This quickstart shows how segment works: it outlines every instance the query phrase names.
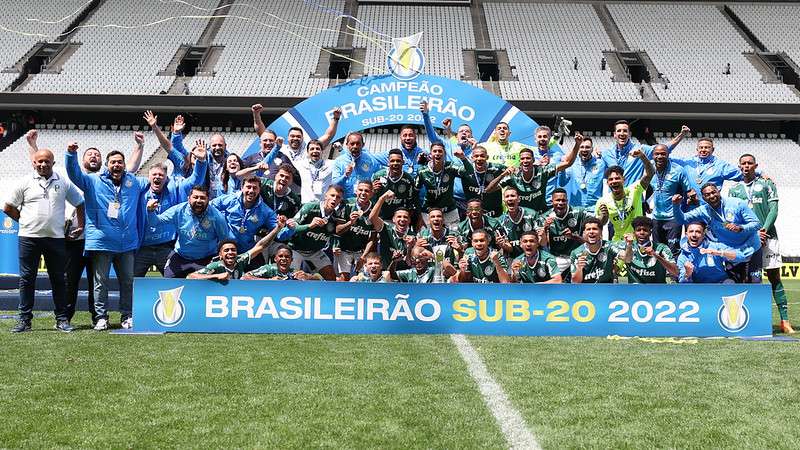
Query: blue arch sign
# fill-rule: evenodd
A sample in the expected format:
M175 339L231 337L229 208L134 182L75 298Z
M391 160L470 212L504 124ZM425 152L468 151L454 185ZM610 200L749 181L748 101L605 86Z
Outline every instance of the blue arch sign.
M422 74L411 80L403 80L387 75L367 76L335 86L303 101L286 112L268 126L280 136L286 136L290 127L301 127L309 138L316 139L328 128L333 112L337 107L342 109L342 116L334 140L344 137L348 132L386 126L406 124L424 125L418 104L426 100L429 105L431 120L435 127L440 127L444 119L451 118L454 128L466 122L472 127L473 134L480 143L488 140L496 124L501 121L507 122L513 134L510 139L534 146L534 131L538 124L520 110L501 98L487 91L464 82L441 77ZM257 138L245 152L245 156L258 151L259 146Z

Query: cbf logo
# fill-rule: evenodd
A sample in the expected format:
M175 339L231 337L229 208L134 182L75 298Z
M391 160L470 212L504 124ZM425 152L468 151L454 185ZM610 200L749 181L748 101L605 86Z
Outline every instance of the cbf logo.
M154 317L157 323L165 327L173 327L179 324L185 315L185 307L180 297L184 287L182 286L175 289L164 291L159 291L159 298L156 302L153 309Z
M738 332L745 328L749 321L749 310L744 306L744 302L747 291L731 296L726 296L722 297L722 305L719 310L717 315L718 321L724 330L733 333Z
M403 38L393 38L393 48L389 53L387 59L387 64L389 72L397 79L405 81L414 79L421 74L424 67L424 57L418 45L423 33L422 32Z

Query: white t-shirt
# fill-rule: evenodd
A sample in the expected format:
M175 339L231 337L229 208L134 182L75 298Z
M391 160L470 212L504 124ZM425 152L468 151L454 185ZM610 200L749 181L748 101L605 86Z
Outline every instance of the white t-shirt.
M54 171L49 179L45 179L36 173L23 178L16 183L6 202L20 211L19 228L18 236L37 238L43 237L58 238L64 238L65 218L65 210L67 201L74 206L78 206L83 203L83 197L79 189L64 176Z
M321 164L318 166L308 159L295 162L295 166L302 180L301 189L301 199L304 204L313 201L322 201L325 193L331 184L332 180L332 174L334 165L332 160L320 160Z

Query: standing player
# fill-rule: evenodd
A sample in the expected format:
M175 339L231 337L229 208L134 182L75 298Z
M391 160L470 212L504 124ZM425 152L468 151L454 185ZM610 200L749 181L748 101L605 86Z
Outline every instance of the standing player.
M504 122L498 122L489 141L479 144L481 146L487 149L488 156L490 163L502 164L508 166L519 166L519 153L525 146L521 143L508 141L511 133L508 123Z
M380 198L386 191L391 191L395 194L391 201L387 200L383 206L381 212L381 218L384 220L391 220L396 210L400 208L415 212L419 210L419 195L414 186L415 180L407 173L403 172L403 152L399 149L390 149L388 155L388 167L379 170L372 176L373 184L373 189L375 197Z
M422 208L422 216L424 223L428 224L428 208L441 208L445 215L445 223L449 226L453 226L459 223L459 216L453 195L453 188L455 179L469 177L474 173L473 167L460 148L456 149L454 155L462 161L463 167L459 169L449 162L445 162L445 147L440 141L431 145L430 155L432 160L428 165L420 168L415 182L415 188L420 191L424 190L424 200Z
M646 155L639 149L634 149L630 154L641 161L645 169L640 179L629 185L625 178L627 174L621 166L608 167L605 175L611 192L601 197L596 204L595 211L603 226L610 220L612 224L614 233L612 240L622 241L625 234L633 232L632 221L635 217L643 216L643 194L645 190L645 186L649 185L654 173L653 167Z
M653 190L653 242L657 244L667 244L675 259L680 252L680 241L682 233L682 227L676 221L673 214L672 202L675 196L682 195L686 197L692 188L687 176L682 167L671 162L668 149L665 145L660 144L653 147L653 160L655 168L655 175L649 183Z
M555 257L562 278L566 283L571 279L570 270L571 261L570 254L583 243L582 232L586 220L591 217L583 208L569 206L565 189L557 188L552 193L552 203L553 207L538 218L538 226L544 229L542 246L547 247L549 253Z
M530 209L519 206L519 194L514 186L508 186L503 191L503 198L506 208L506 212L497 221L497 226L495 232L495 238L497 246L503 250L505 255L510 258L514 258L518 256L523 252L520 246L520 238L524 232L534 231L537 218L536 212Z
M491 250L489 246L490 240L490 235L488 231L481 229L472 232L471 247L465 250L463 255L459 262L459 271L454 275L454 279L459 282L492 283L510 283L511 279L507 271L508 267L506 260L499 251Z
M357 274L349 280L352 282L376 282L380 283L387 282L386 278L384 277L380 254L374 252L370 252L365 257L365 263L363 269Z
M344 208L340 208L341 224L337 225L336 232L338 236L333 241L334 268L338 281L348 281L352 273L360 271L360 262L366 253L372 252L375 245L375 233L369 219L369 215L373 206L372 200L372 183L368 180L360 180L356 187L356 198L346 204Z
M535 231L531 230L523 232L520 238L520 243L523 253L513 260L511 266L512 271L511 278L511 282L532 283L562 283L562 277L555 258L545 251L540 249L538 236Z
M714 151L714 143L712 138L703 137L698 140L696 150L696 156L689 158L681 158L671 157L672 161L684 167L685 170L693 189L697 191L704 185L710 182L721 188L724 181L727 180L736 181L741 180L742 174L740 170L731 164L713 155Z
M402 282L417 283L430 283L434 282L435 267L433 263L434 255L430 252L422 247L416 246L411 250L410 257L412 264L412 268L398 271L395 267L399 260L394 260L389 266L388 271L391 279Z
M437 258L441 255L443 259L453 264L457 264L457 259L455 250L460 247L457 233L446 227L444 221L444 215L441 209L433 208L429 212L429 222L428 226L421 229L417 236L416 245L424 248L429 251Z
M381 210L384 204L395 198L393 191L387 191L378 198L369 215L369 220L374 230L378 233L379 239L379 248L383 266L386 267L395 260L404 260L409 256L409 251L413 246L416 239L410 225L411 221L410 212L402 208L396 209L391 222L381 220ZM398 262L401 268L407 267L402 263Z
M646 217L637 217L633 221L634 234L625 235L626 244L633 246L630 254L626 253L625 263L627 264L628 283L667 283L667 274L677 279L678 269L671 251L664 243L652 243L651 236L654 221Z
M729 196L746 200L749 208L753 210L760 222L759 236L762 247L763 265L772 288L773 296L777 305L781 321L780 326L783 333L793 333L794 331L788 319L788 302L780 276L780 270L782 262L775 223L778 213L778 194L775 184L771 181L756 175L758 165L754 156L750 154L744 154L739 159L739 167L743 175L743 179L729 191ZM756 252L753 257L758 257Z
M489 247L495 248L495 233L497 226L497 219L493 219L484 213L480 199L475 198L467 201L466 219L461 222L458 227L458 233L460 238L456 250L461 251L471 246L472 236L473 232L477 230L483 230L489 233Z
M622 249L613 243L602 239L602 225L599 219L589 217L584 223L583 234L584 244L575 249L571 254L571 271L572 283L614 283L615 279L614 269L616 259L622 258ZM630 251L632 247L628 246L625 251Z
M293 252L286 244L279 244L275 252L274 259L275 263L269 263L259 268L244 274L241 279L248 280L266 279L273 280L323 280L319 274L310 274L293 267Z
M479 199L484 207L486 215L493 218L498 218L503 212L502 197L500 191L488 192L486 190L489 185L495 178L500 177L505 169L505 166L487 162L487 152L485 148L481 146L476 146L471 153L471 157L474 168L474 172L471 177L467 177L460 179L465 200ZM466 209L466 203L462 208Z

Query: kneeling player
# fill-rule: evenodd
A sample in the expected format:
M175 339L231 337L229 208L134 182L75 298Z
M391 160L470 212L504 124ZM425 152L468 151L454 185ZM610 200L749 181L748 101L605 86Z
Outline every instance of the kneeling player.
M459 269L454 277L455 281L462 282L491 283L509 283L511 280L507 270L507 264L505 259L499 251L491 251L489 246L490 240L490 233L483 229L478 229L473 232L471 238L471 247L465 250L464 255L459 261Z
M650 218L641 216L633 219L632 224L634 231L634 236L626 235L626 242L630 241L632 248L629 259L624 259L627 265L628 283L666 283L667 272L676 279L678 275L678 268L675 262L670 249L666 244L658 243L654 245L651 239L652 234L653 222Z
M571 254L571 270L573 283L613 283L615 279L614 268L616 259L620 258L623 249L611 243L602 239L601 220L590 216L584 221L583 234L584 244L575 249Z
M520 244L523 254L519 256L512 261L511 268L512 272L511 277L511 282L534 283L562 283L562 278L555 257L543 250L539 249L539 237L535 231L530 230L528 231L523 231L520 237Z
M398 262L397 260L393 261L389 266L389 275L392 280L404 282L419 283L429 283L434 282L435 272L435 267L433 263L434 254L420 246L415 246L411 252L411 260L413 267L409 269L397 271L395 268Z
M740 263L747 260L746 256L740 251L717 242L711 242L706 237L706 224L702 222L692 222L686 227L686 241L681 247L681 253L678 258L679 276L679 283L719 283L730 284L734 282L726 268L726 262Z
M295 270L292 268L293 256L292 250L284 244L281 244L276 247L274 257L274 264L266 264L259 268L244 274L241 279L250 280L259 279L282 280L323 280L322 276L318 274L310 274L306 273L301 270Z
M380 255L375 252L370 252L365 257L365 261L363 269L358 272L355 276L349 280L353 282L387 282L383 275L383 269Z

